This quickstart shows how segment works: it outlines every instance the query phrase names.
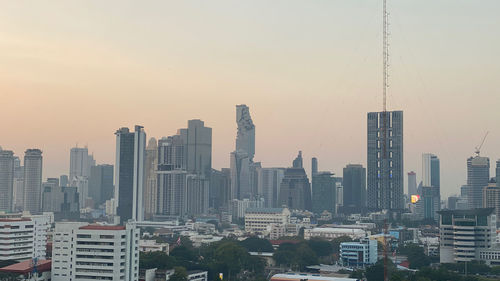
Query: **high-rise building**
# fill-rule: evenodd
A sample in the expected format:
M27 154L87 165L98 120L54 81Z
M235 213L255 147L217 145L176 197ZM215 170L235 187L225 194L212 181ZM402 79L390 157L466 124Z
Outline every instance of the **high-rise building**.
M105 225L97 225L80 222L60 222L55 225L52 262L52 281L81 280L121 280L130 281L139 280L139 229L129 222L125 226Z
M337 214L337 190L335 178L333 177L333 173L329 172L318 172L313 175L312 180L312 211L320 215L323 211L327 211L333 214Z
M500 160L497 160L496 163L496 169L495 173L496 171L495 177L496 175L496 182L499 187L500 187Z
M0 211L11 211L13 207L13 197L14 175L14 156L12 151L0 150Z
M387 111L384 116L384 112L370 112L367 116L367 206L371 210L380 209L384 209L397 211L404 209L403 158L403 111ZM384 130L386 135L384 136Z
M236 119L238 127L237 130L236 147L236 151L244 151L252 162L255 154L255 126L250 115L249 108L247 105L242 104L236 106Z
M184 215L187 211L185 202L186 198L186 172L185 148L184 141L180 135L176 135L160 139L158 143L158 156L157 179L157 185L158 189L157 194L157 213L165 215Z
M210 178L210 207L216 210L224 209L228 211L228 204L230 200L230 169L224 167L221 171L213 169Z
M265 203L265 207L269 208L273 208L278 207L278 203L279 190L281 182L284 176L285 168L258 168L258 197L263 198Z
M158 156L157 179L158 195L157 212L164 215L194 215L208 213L211 166L211 128L204 126L204 121L196 120L188 120L188 128L179 130L177 135L171 136L167 138L162 138L158 143Z
M188 120L188 128L180 129L179 133L183 139L186 148L185 151L186 166L187 172L208 177L211 171L212 145L212 128L205 126L203 121L198 119Z
M69 179L67 175L61 175L59 178L60 186L63 187L69 186Z
M123 224L130 219L137 221L142 221L144 212L143 205L144 166L145 158L146 134L142 126L135 125L135 132L130 132L128 128L122 128L116 131L116 141L115 188L114 196L117 201L117 214Z
M79 203L79 196L76 187L60 186L48 182L43 184L42 197L42 208L43 212L50 212L54 213L54 217L59 220L60 219L79 219L80 212Z
M237 105L236 108L237 135L236 140L236 150L230 154L231 184L231 199L237 199L252 198L256 196L255 192L256 184L252 177L253 177L254 173L252 173L253 160L255 153L255 126L251 118L248 106L244 105Z
M311 160L311 172L312 178L317 172L318 174L318 159L315 157L314 156Z
M483 188L488 186L489 180L489 173L490 165L489 158L478 156L467 158L467 191L468 205L470 209L477 208L481 208L483 205Z
M144 197L145 219L149 220L156 214L157 200L157 180L156 171L158 164L158 146L156 138L150 138L147 145L146 149L145 172Z
M410 198L411 196L412 195L417 195L417 190L416 173L413 171L412 171L408 173L408 194Z
M440 209L440 201L439 188L432 186L420 186L419 189L420 200L416 204L416 212L419 219L433 219L437 221L439 217L438 213L437 213Z
M113 181L114 173L114 169L113 165L105 164L97 165L91 167L90 177L89 184L89 197L91 197L94 204L94 208L96 208L105 203L105 202L113 197L114 189Z
M495 183L490 183L484 188L483 189L483 207L486 208L495 208L494 213L495 213L497 218L500 218L500 187Z
M344 212L349 213L358 213L366 209L366 169L360 164L349 164L343 168L343 208Z
M21 162L19 157L15 156L14 157L14 169L13 192L13 205L14 203L13 210L16 211L22 211L23 209L24 195L24 166L21 166Z
M30 211L31 213L35 213L40 212L41 208L41 195L42 173L42 151L38 149L28 149L25 151L24 162L24 184L23 207L25 211Z
M439 159L436 155L428 153L424 153L422 156L422 178L423 186L427 186L440 187L440 166Z
M83 148L75 147L70 149L70 164L69 179L70 181L77 177L90 177L90 172L91 166L95 165L95 162L92 156L88 154L88 148L86 147Z
M89 193L89 178L85 176L75 176L70 182L70 186L78 188L77 189L77 190L79 197L79 207L83 209L89 207L93 207L93 203Z
M300 151L299 154L293 162L294 167L286 169L280 187L278 205L279 208L284 206L292 210L312 210L311 197L311 188L309 180L302 165L302 156Z

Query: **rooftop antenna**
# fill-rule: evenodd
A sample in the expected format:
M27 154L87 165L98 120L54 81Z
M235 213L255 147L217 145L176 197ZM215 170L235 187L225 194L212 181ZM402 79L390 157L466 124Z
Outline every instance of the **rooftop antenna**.
M478 156L479 158L480 154L480 150L482 147L485 141L485 140L489 133L489 131L487 131L483 138L481 143L480 144L480 145L475 147L475 152L476 156Z

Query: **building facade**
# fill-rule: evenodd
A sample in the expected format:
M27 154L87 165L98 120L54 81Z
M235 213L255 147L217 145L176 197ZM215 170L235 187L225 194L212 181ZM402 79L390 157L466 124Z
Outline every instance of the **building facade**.
M475 157L471 157L467 159L467 193L468 207L472 209L473 208L482 208L483 204L483 188L488 186L489 180L489 175L490 163L489 158L476 155Z
M359 213L366 209L366 169L362 165L358 164L350 164L343 168L343 208L344 212L353 213Z
M403 162L403 111L389 111L387 112L370 112L367 116L367 207L372 210L383 209L398 211L404 209L404 199L403 195L404 191L403 176L404 167ZM384 138L384 131L387 136ZM382 143L385 138L386 142Z
M117 214L120 218L120 222L124 223L130 219L137 221L142 221L144 212L143 205L144 164L145 158L146 134L142 126L135 125L135 132L130 132L128 128L122 128L116 131L116 141L115 188L114 196L117 201Z
M257 233L261 233L266 231L268 226L272 224L284 225L290 223L290 218L291 212L286 208L250 208L246 210L245 217L245 231L250 232Z
M114 196L114 186L113 181L114 173L114 169L113 165L103 164L99 165L91 166L91 170L89 184L89 197L91 197L94 204L94 208L97 208L103 204Z
M440 217L440 262L445 263L468 262L474 260L479 259L479 251L491 248L495 240L497 223L493 208L477 208L479 209L457 210L443 210L439 211Z
M158 192L156 171L158 164L158 141L154 138L150 138L150 139L146 148L145 173L144 193L144 197L145 219L148 220L152 218L156 214L157 206L157 190Z
M377 240L373 240L368 238L364 238L357 242L342 242L340 245L340 258L342 265L346 266L363 267L375 264L377 260Z
M62 222L56 224L53 241L52 272L52 281L81 280L120 280L131 281L138 280L139 268L139 230L133 224L128 223L124 226L96 225L90 225L86 223L76 222Z
M413 171L410 172L409 171L407 175L408 179L408 194L410 198L411 196L412 195L417 195L417 190L416 173Z
M317 172L313 175L312 182L312 212L319 214L326 211L332 214L337 214L337 190L335 178L333 177L333 173L327 172Z
M2 150L0 148L0 211L11 211L14 205L13 201L14 173L14 155L12 151Z
M264 198L265 203L265 207L272 208L278 207L278 198L280 187L281 182L284 177L285 169L283 168L260 168L257 170L258 174L258 197Z
M495 183L491 183L483 189L483 208L495 208L494 212L497 218L500 218L500 187Z
M40 212L41 208L41 195L42 173L42 151L38 149L29 149L25 151L24 162L24 170L23 209L24 211L28 211L32 213Z

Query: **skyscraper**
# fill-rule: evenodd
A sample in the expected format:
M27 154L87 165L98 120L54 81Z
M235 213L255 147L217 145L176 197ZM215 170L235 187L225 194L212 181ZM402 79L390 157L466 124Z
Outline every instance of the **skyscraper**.
M439 188L440 186L440 163L439 159L436 155L428 153L424 153L422 156L422 178L423 186L431 186Z
M258 196L265 199L264 200L265 207L269 208L273 208L278 207L278 198L280 185L282 180L284 176L285 168L258 168Z
M13 207L13 196L14 174L14 157L12 151L2 150L0 148L0 211L11 211Z
M198 119L188 120L188 128L180 129L179 132L183 139L185 144L186 149L185 154L187 172L208 177L211 171L212 143L212 128L205 126L203 121Z
M24 162L24 195L23 206L25 211L29 211L32 213L36 213L41 211L41 199L42 169L42 151L38 149L28 149L25 151Z
M343 168L343 208L344 212L349 213L358 213L366 208L366 169L362 165L358 164L349 164Z
M155 213L156 215L157 195L157 180L156 171L158 163L158 149L157 140L151 137L146 148L145 172L144 195L145 219L150 220Z
M335 179L332 172L316 172L312 177L312 211L320 215L323 211L327 211L333 214L337 214L337 188Z
M500 187L500 160L497 160L496 163L496 175L495 173L496 178L496 182L499 187Z
M254 192L255 186L252 186L252 172L253 160L255 152L255 126L251 118L248 106L244 105L237 105L236 108L237 135L236 140L236 150L230 154L231 183L231 199L237 199L252 198L256 196Z
M142 126L135 125L135 132L130 132L128 128L122 128L116 131L116 148L115 181L115 198L118 202L117 209L117 214L120 218L122 224L126 223L130 218L137 221L142 221L144 212L143 205L144 164L145 160L146 134Z
M210 178L210 206L216 210L224 209L228 210L228 204L230 200L230 169L224 168L220 170L213 169Z
M254 156L255 152L255 126L251 118L248 106L243 104L236 106L236 119L238 126L237 130L236 147L236 151L241 151L246 152L250 161L253 161Z
M414 171L408 172L408 194L410 198L411 196L412 195L416 195L417 193L417 192L416 173Z
M70 181L77 177L90 177L90 172L91 166L95 165L95 162L92 156L88 154L88 147L82 148L75 147L70 149L70 162L69 181Z
M300 151L299 154L293 162L294 167L285 169L284 177L281 182L279 194L278 207L286 206L290 209L305 210L312 210L311 195L311 186L304 169L302 166L302 156Z
M178 130L178 134L167 138L162 138L158 143L158 162L157 175L158 199L157 210L160 214L169 215L194 215L207 213L209 204L209 195L211 168L211 148L212 138L211 128L205 127L203 121L195 119L188 121L188 128Z
M367 200L368 208L374 210L381 209L385 209L397 211L404 209L403 164L403 111L387 111L384 118L384 112L370 112L367 116ZM387 130L384 129L384 119L386 126ZM385 131L386 137L382 136ZM386 142L382 142L385 138Z
M93 166L92 165L91 170L89 184L89 196L93 199L94 209L105 203L109 199L113 198L114 189L113 180L114 173L114 169L113 165L105 164Z
M483 204L483 188L488 187L489 179L489 173L490 165L489 158L476 155L475 157L471 157L467 159L467 189L468 207L472 209L473 208L482 208Z
M311 172L312 178L318 171L318 159L315 157L314 156L311 160Z

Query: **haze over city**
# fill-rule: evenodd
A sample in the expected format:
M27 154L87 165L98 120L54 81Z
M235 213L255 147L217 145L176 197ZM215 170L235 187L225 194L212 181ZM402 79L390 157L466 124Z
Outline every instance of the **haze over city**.
M366 111L381 111L381 1L253 1L177 2L87 1L83 2L43 1L3 1L0 10L0 89L3 107L0 113L2 128L0 146L21 155L26 148L35 147L43 150L44 164L43 179L67 173L70 147L87 145L99 163L114 163L116 128L138 124L144 126L148 138L172 135L190 119L201 118L213 131L213 167L228 167L235 136L234 105L245 103L250 107L256 130L256 160L267 166L289 166L299 149L303 151L307 170L312 157L319 157L320 170L328 170L340 175L346 163L360 163L366 166ZM418 182L421 177L421 153L428 152L438 155L441 161L442 196L459 193L459 187L466 182L466 162L486 132L490 132L480 153L495 162L500 157L498 122L500 103L498 81L500 58L496 52L500 48L498 12L500 5L497 1L390 1L391 46L388 110L404 110L404 172L416 171Z

